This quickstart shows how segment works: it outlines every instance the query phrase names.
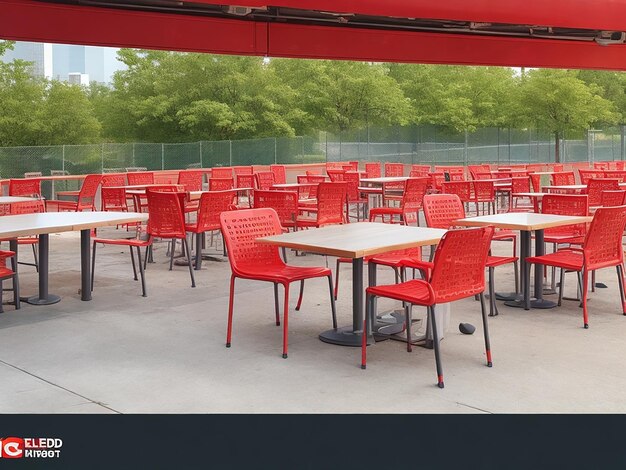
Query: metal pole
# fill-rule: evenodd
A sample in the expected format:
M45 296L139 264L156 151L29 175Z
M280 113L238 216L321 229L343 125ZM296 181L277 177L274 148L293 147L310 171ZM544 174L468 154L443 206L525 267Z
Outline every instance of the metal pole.
M200 165L202 169L204 167L203 165L202 148L202 141L200 141L199 144L200 161Z
M232 140L229 140L229 166L232 166Z
M274 141L274 164L277 164L277 139L275 136Z
M160 169L164 170L164 143L161 144L162 148L162 154L161 158L162 168Z
M101 146L101 169L100 173L102 174L103 173L104 165L104 143L102 143Z

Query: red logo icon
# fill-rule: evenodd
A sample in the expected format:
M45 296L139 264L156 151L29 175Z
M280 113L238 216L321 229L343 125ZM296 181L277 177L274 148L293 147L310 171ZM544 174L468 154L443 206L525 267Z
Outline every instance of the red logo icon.
M22 458L24 453L24 439L20 438L10 437L0 439L0 458Z

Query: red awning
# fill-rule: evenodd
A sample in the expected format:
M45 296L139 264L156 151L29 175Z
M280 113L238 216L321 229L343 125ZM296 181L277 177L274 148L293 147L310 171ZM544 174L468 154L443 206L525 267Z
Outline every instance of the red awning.
M626 70L626 44L600 45L592 40L558 39L581 32L564 30L549 39L482 32L467 35L462 30L447 32L445 21L481 23L477 27L490 23L533 26L529 29L574 28L591 35L605 31L626 32L626 3L622 0L524 0L447 0L442 2L401 0L274 0L270 6L303 12L342 13L348 20L323 23L314 18L310 21L300 19L291 22L275 17L266 20L242 16L205 14L181 9L177 11L128 9L28 0L0 0L0 38L17 40L235 54L287 57L511 66L609 69ZM352 14L364 16L364 22L387 21L435 20L444 29L412 30L410 24L361 27L350 24ZM174 5L203 7L210 1L194 0L194 2L170 2ZM261 0L241 1L248 7L263 7L266 2Z

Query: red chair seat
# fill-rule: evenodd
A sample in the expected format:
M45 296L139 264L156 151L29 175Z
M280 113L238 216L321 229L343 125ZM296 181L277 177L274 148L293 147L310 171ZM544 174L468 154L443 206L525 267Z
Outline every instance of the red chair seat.
M367 287L367 294L385 297L405 302L409 302L413 304L427 306L435 304L434 294L428 282L421 280L412 280L399 284L380 286Z
M558 243L579 244L583 244L585 237L581 236L563 234L561 235L544 236L544 241L547 243Z
M80 192L81 191L75 190L71 191L60 191L56 192L56 195L59 196L78 196Z
M508 256L488 256L487 258L486 267L495 267L511 263L518 261L518 257L514 256L506 257Z
M268 281L271 282L288 283L316 277L323 277L330 276L331 272L329 268L321 267L306 267L286 265L270 266L264 265L256 266L248 266L244 265L238 267L238 276L244 278Z
M545 255L532 257L527 257L527 262L541 264L579 271L583 269L583 256L581 252L564 249L556 252Z
M75 201L53 200L46 200L46 209L50 206L56 206L58 211L63 210L75 211L79 204Z
M128 246L137 247L145 247L151 245L151 240L142 240L134 238L128 239L109 239L105 238L93 237L92 240L93 242L98 243L112 245Z
M199 207L199 200L198 200L190 202L186 203L185 202L184 210L186 213L189 212L194 212L198 211Z

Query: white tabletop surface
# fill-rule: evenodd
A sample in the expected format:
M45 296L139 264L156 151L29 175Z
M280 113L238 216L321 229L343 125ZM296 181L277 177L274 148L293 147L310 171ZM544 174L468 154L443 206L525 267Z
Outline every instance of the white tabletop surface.
M323 254L352 258L356 258L414 247L437 244L446 231L441 229L369 222L361 222L341 225L335 225L289 233L257 239L258 243L265 243Z
M592 222L593 218L588 216L567 216L527 212L512 212L506 213L475 217L460 219L455 222L456 225L465 226L481 226L492 225L498 228L529 231L561 226Z
M15 203L28 202L36 201L39 199L30 197L14 196L0 196L0 204L11 204Z
M120 212L46 212L48 213L9 215L0 217L0 238L10 238L81 230L127 223L148 221L148 213Z
M403 176L401 177L390 177L368 178L363 178L359 181L362 183L371 184L379 184L381 185L386 183L403 182L410 178Z

